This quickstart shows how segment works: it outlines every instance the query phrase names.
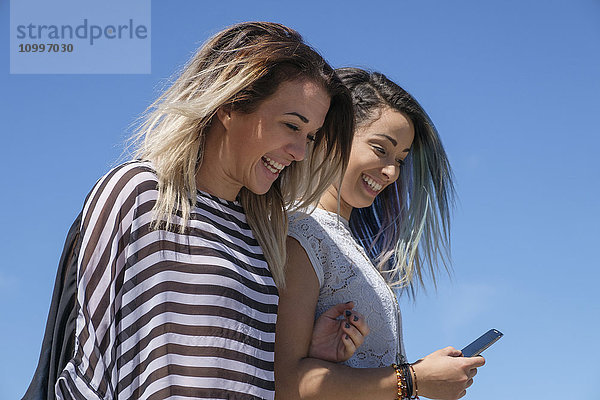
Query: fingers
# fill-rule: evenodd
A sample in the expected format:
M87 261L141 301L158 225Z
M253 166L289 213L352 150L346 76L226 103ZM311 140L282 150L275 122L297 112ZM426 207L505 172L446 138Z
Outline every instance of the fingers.
M324 319L335 320L339 329L341 329L341 342L338 342L338 352L343 350L345 360L352 356L357 349L364 341L365 336L369 334L370 330L364 316L357 312L352 310L355 304L352 300L348 302L336 304L323 313L318 320Z
M354 303L353 301L349 301L349 302L337 304L330 308L321 315L323 316L332 319L336 319L340 316L343 315L346 310L350 310L354 307Z
M353 326L359 331L362 336L367 336L370 332L367 322L363 315L351 309L355 306L353 301L348 301L350 302L336 304L323 313L320 318L325 317L331 319L336 319L343 315L348 323Z
M466 393L466 389L473 385L474 381L474 377L476 376L478 372L477 368L472 368L467 371L466 376L467 374L467 380L465 384L465 395ZM482 360L476 360L477 362L476 366L477 365L483 365ZM483 359L483 357L473 357L474 359L478 358ZM483 363L485 363L484 359Z
M485 365L485 359L481 356L478 356L474 357L469 357L465 359L468 360L469 360L470 366L472 368L477 368L482 366Z
M477 373L477 369L475 368L473 369L471 369L467 374L467 375L469 379L473 379L476 375Z
M346 336L343 338L346 340L350 339L354 346L353 350L347 347L347 350L356 351L357 348L361 346L364 341L364 338L371 332L364 316L356 311L346 310L344 313L346 320L342 322L342 330Z
M356 326L350 324L349 322L345 321L346 322L342 322L342 329L346 336L348 336L351 340L357 349L363 343L364 339L365 336L356 328Z
M345 319L338 320L341 331L341 343L343 346L343 355L340 361L344 361L350 358L363 343L365 335L368 334L368 327L362 315L358 313L349 310L345 310L344 313ZM367 333L363 335L363 331Z
M357 350L357 346L352 339L349 334L343 334L342 341L342 342L344 346L344 361L351 357L356 351Z
M370 333L370 329L368 325L364 316L356 311L346 310L345 315L347 322L354 326L358 330L362 336L366 336Z

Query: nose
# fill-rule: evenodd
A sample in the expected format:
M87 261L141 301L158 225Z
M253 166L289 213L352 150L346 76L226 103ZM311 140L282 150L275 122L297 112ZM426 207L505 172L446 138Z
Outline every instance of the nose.
M306 142L306 138L301 135L296 135L296 137L286 145L285 150L293 159L295 161L300 161L304 159L306 154L307 147Z
M392 164L388 164L383 167L382 172L388 182L392 182L396 180L398 178L399 172L399 168L396 164L395 162Z

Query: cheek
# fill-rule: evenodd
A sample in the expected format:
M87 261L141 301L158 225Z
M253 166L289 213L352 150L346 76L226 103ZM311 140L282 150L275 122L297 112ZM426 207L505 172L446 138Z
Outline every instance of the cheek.
M361 172L359 168L356 168L356 165L350 165L346 172L342 181L341 196L349 200L353 197L356 191L361 179Z
M255 157L260 157L267 153L271 149L276 145L276 137L272 136L269 136L267 131L261 129L254 132L254 135L248 137L240 143L240 148L244 151L250 153Z
M349 162L348 169L352 171L352 173L358 177L366 170L371 169L377 162L377 158L372 156L368 151L363 151L352 154Z
M271 124L259 126L256 132L255 138L257 145L260 143L260 147L264 150L265 153L274 149L278 149L284 147L289 141L289 136L286 136L278 124Z

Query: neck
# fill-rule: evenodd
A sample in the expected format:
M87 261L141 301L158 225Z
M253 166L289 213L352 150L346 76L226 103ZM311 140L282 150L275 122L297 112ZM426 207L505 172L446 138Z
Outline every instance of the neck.
M203 152L202 162L195 176L196 184L198 189L223 199L231 201L235 200L242 186L238 183L233 181L226 172L226 168L230 167L230 161L226 159L227 153L224 149L223 137L212 129L206 134Z
M319 207L329 212L338 213L338 202L339 192L335 186L331 185L327 190L321 197L319 201ZM349 221L351 212L352 212L353 208L340 197L339 210L339 215Z

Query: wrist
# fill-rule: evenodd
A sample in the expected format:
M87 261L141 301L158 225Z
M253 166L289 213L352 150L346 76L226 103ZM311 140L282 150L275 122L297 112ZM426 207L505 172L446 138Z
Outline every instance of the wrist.
M414 388L413 395L414 393L414 398L418 399L419 398L418 395L419 391L418 390L418 383L417 378L418 380L417 374L414 368L414 365L412 364L408 364L409 368L409 372L412 376L412 377Z
M412 369L411 372L417 377L418 383L417 382L418 388L418 392L423 396L427 396L427 393L430 392L430 377L427 370L427 365L423 365L422 360L420 360L411 364Z
M396 379L396 395L398 400L418 399L418 391L417 374L411 364L406 363L399 366L395 364L392 364Z
M394 371L394 381L396 392L396 396L397 400L402 400L405 398L406 392L405 378L402 376L402 372L401 367L400 368L397 364L393 364L391 365Z

